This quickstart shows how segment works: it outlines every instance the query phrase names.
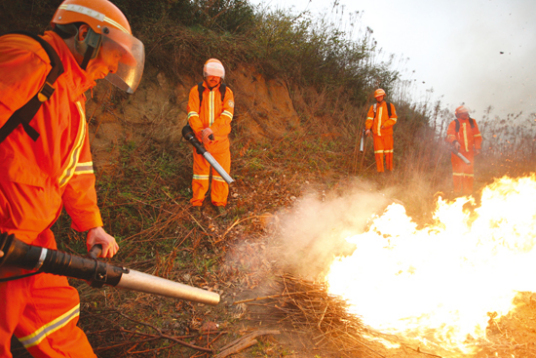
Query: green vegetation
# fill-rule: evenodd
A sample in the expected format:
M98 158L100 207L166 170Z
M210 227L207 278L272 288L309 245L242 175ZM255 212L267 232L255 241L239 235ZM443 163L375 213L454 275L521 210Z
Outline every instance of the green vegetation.
M342 89L348 98L356 103L364 103L371 89L380 84L387 90L398 77L398 73L389 69L385 64L375 64L370 60L374 53L374 45L371 40L369 31L360 39L356 38L355 29L359 24L359 14L350 14L346 20L343 10L337 15L340 5L334 2L332 14L319 19L306 12L297 15L281 10L276 11L256 9L246 1L239 0L225 1L170 1L116 0L116 4L122 9L130 20L136 36L143 40L147 49L147 61L150 65L171 70L178 80L184 74L196 74L208 57L222 58L231 69L247 63L268 78L281 78L299 86L314 86L317 90L331 93L333 89Z

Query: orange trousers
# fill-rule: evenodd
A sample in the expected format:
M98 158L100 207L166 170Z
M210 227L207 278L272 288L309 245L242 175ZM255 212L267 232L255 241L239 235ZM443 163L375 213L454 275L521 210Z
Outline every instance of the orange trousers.
M473 193L474 171L474 154L473 150L468 152L462 153L472 164L467 164L455 154L451 154L451 160L453 171L453 188L455 194L470 195Z
M209 187L210 174L212 169L211 197L211 201L214 206L226 206L229 190L229 186L221 176L211 167L209 163L202 155L198 154L194 148L193 153L194 164L193 162L193 175L192 186L193 196L190 202L193 206L202 206L204 200ZM214 158L229 175L230 173L231 159L230 150L218 153L210 153Z
M80 311L79 296L77 290L69 285L66 277L42 273L37 275L8 282L0 283L0 358L12 357L10 351L11 338L14 334L33 357L96 357L84 333L77 325ZM52 248L56 248L54 237L50 230L46 230L31 244ZM2 273L7 276L24 274L30 272L14 268L10 273L8 268L2 268Z
M391 171L394 169L393 164L393 150L394 144L392 135L384 135L380 136L373 134L374 146L374 150L377 167L377 172L384 172L384 166L383 159L385 154L385 169Z

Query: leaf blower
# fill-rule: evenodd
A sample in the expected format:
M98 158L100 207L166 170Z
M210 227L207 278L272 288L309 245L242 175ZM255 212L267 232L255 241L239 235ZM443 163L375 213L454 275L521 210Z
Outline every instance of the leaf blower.
M183 137L194 146L198 154L201 154L220 175L228 184L230 184L235 181L232 178L215 159L204 147L196 138L192 128L188 124L182 128L182 133ZM213 138L208 137L213 140Z
M452 153L459 157L465 164L469 165L472 163L469 160L454 148L452 147L451 149Z
M60 251L37 246L29 245L19 240L12 234L0 233L0 250L4 251L4 256L0 258L0 269L4 266L8 266L37 271L31 274L47 273L70 277L87 281L93 287L102 287L104 284L130 290L213 305L217 305L220 300L219 294L169 280L123 267L111 265L96 259L101 253L102 245L94 245L87 258L69 254ZM29 275L15 277L6 280L24 277Z

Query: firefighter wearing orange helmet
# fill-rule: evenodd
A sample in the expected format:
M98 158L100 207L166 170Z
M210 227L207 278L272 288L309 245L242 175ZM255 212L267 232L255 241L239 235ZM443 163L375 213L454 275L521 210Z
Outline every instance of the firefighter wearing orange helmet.
M393 137L393 127L397 121L397 116L394 104L384 101L386 94L382 88L375 90L374 95L377 103L371 106L368 113L365 125L366 130L365 134L369 137L372 132L374 143L374 150L377 167L377 172L384 172L384 170L392 171L394 169L393 162L393 150L394 146ZM384 167L384 155L385 157L385 168Z
M87 231L87 248L100 243L103 247L102 257L113 257L118 250L116 239L105 232L97 202L92 160L89 145L84 92L96 85L95 80L105 78L117 86L131 93L136 89L141 78L144 64L144 45L133 36L127 19L117 7L107 0L66 0L58 8L51 22L52 30L37 38L20 34L11 34L0 37L0 232L6 232L29 244L53 249L57 247L51 228L64 207L72 220L72 227L81 232ZM78 291L69 285L65 277L42 273L21 278L29 271L0 266L0 277L9 281L0 282L0 357L11 357L10 341L13 334L34 357L96 357L84 333L77 325L80 309Z
M456 119L449 124L447 131L447 142L453 146L453 149L461 154L471 162L467 164L452 152L451 156L451 160L453 171L453 186L455 195L469 195L473 193L474 171L474 157L480 153L482 142L482 137L475 119L470 118L468 110L464 105L457 107L455 113Z
M222 81L225 76L225 69L220 61L212 58L205 63L203 70L204 81L193 87L189 94L189 99L187 107L188 121L198 140L202 142L205 148L223 168L226 172L230 173L231 160L229 135L234 112L234 94ZM210 194L212 203L216 208L221 217L225 217L229 186L225 181L210 165L204 157L193 149L193 175L192 186L193 196L189 203L195 208L201 208L209 187L210 176L212 175Z

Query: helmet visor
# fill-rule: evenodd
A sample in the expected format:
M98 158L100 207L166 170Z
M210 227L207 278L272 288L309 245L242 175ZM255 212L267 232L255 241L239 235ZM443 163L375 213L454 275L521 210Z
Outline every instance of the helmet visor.
M105 78L115 86L128 93L134 93L138 86L143 73L145 56L143 43L133 36L120 30L109 27L105 27L102 32L102 40L101 51L108 52L119 58L117 70L114 73L110 72Z

